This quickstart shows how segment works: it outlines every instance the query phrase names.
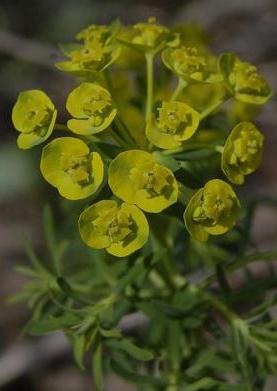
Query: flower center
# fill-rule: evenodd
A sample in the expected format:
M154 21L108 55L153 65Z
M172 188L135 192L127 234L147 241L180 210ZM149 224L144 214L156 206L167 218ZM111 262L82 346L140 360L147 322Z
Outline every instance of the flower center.
M172 55L173 61L173 65L178 69L184 72L193 73L198 72L203 70L206 65L206 61L204 57L205 56L200 55L199 51L194 47L183 47L174 50Z
M240 137L234 141L233 146L233 152L230 157L229 162L232 165L238 165L241 163L250 162L255 156L263 146L263 140L261 135L254 129L249 132L242 131Z
M172 187L171 178L166 170L161 165L155 164L151 170L147 171L140 170L134 167L130 172L130 178L134 184L134 185L137 190L145 190L148 194L149 197L156 197L160 195L164 195L165 197L169 196L172 191Z
M135 227L134 223L128 214L124 213L120 210L116 209L116 210L107 211L106 213L102 213L98 218L93 221L93 226L100 234L108 237L111 244L114 243L121 243L122 241L126 241L128 236L135 233Z
M217 194L210 193L205 195L202 199L200 205L195 209L193 215L193 219L197 222L202 223L209 221L212 225L216 225L219 221L223 215L229 215L233 206L233 199L229 196L224 196Z
M30 131L31 132L35 131L39 133L41 128L46 125L50 122L51 114L49 109L45 107L46 108L43 108L39 107L39 108L28 111L25 116L24 123L24 127ZM45 134L46 133L48 129L42 129L41 132Z
M91 117L98 114L103 113L108 109L111 104L111 101L110 96L103 92L103 93L98 92L87 100L83 105L83 111L86 116Z
M262 77L257 71L257 68L254 66L244 62L240 63L238 62L235 66L233 75L231 75L231 81L237 85L237 89L240 90L249 89L254 90L258 93L261 93L262 91L266 86L265 80Z
M83 63L87 65L89 65L89 63L93 64L93 63L102 61L104 55L103 46L100 41L96 39L91 39L93 40L88 41L82 49L74 51L71 54L72 61L76 63Z
M173 135L178 135L184 132L187 127L192 123L192 118L190 113L189 113L182 107L176 102L167 102L162 104L162 108L158 109L159 113L157 121L158 123L158 127L161 132Z
M69 156L65 153L62 157L62 165L63 169L71 178L73 182L78 184L83 187L91 183L93 179L93 175L90 162L89 156Z

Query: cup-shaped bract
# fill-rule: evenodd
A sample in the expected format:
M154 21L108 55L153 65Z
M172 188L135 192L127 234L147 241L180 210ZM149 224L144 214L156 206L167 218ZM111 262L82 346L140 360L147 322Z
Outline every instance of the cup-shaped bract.
M96 84L84 82L70 93L67 98L66 107L68 111L74 118L69 120L67 123L68 128L74 133L82 135L90 135L101 132L109 126L115 117L117 112L113 105L111 96L108 90Z
M84 242L90 247L98 249L106 249L107 252L118 257L125 257L144 246L148 238L149 232L149 228L147 220L143 212L137 206L124 203L120 205L115 200L102 200L90 206L81 213L79 220L79 228L80 234Z
M198 82L217 83L221 81L222 77L217 70L217 63L215 57L209 53L202 51L199 48L193 47L180 46L182 47L169 47L165 49L162 53L162 58L164 65L181 78L188 82Z
M120 47L115 44L104 46L100 41L94 40L83 44L79 44L73 45L71 50L67 49L67 54L70 60L56 63L56 67L60 70L74 75L83 77L95 72L102 72L113 63L115 62L118 57L120 53Z
M156 213L160 212L176 202L178 197L178 185L173 173L167 168L155 162L153 155L145 151L139 150L131 150L120 153L111 163L109 169L109 186L115 195L124 201L131 204L135 204L145 211Z
M82 140L70 137L61 137L53 140L43 148L40 166L41 172L46 181L56 188L62 196L70 200L77 200L85 198L95 193L98 189L103 181L104 175L104 166L100 155L96 152L91 152L86 144Z
M87 42L93 41L96 40L102 42L106 44L110 43L116 36L119 31L121 26L119 20L116 20L109 25L98 25L92 24L87 27L79 32L76 36L76 39L80 41Z
M156 19L154 17L150 17L147 22L142 23L138 23L131 27L130 29L126 30L125 34L120 37L120 42L121 42L140 51L147 53L156 53L163 48L166 44L170 34L170 30L166 27L156 23Z
M12 120L15 127L20 133L17 140L18 147L22 149L28 149L45 141L51 134L54 128L57 115L57 112L52 101L50 99L42 90L28 90L20 93L12 111Z
M214 179L207 182L204 187L199 190L193 195L188 204L184 213L184 219L187 229L192 237L193 238L199 241L206 241L209 235L221 235L232 229L236 221L240 207L240 203L232 187L227 183L221 180Z
M231 182L237 184L244 184L244 176L252 173L258 168L261 162L262 156L264 137L252 122L241 122L233 128L225 143L222 155L222 170Z
M63 52L70 60L57 63L56 67L61 70L77 76L86 76L96 72L100 72L116 61L120 53L120 47L114 39L119 29L120 25L117 21L108 26L98 26L92 25L79 33L76 38L83 43L79 43L60 45Z
M222 74L227 87L237 100L242 102L259 105L266 103L271 96L272 92L269 85L262 75L257 70L255 66L247 62L242 61L232 53L225 53L220 56L218 64L219 64L219 69Z
M157 118L155 118L153 114L152 118L148 123L146 127L146 135L150 142L162 149L172 149L180 147L184 141L192 137L198 127L200 119L200 114L188 105L184 103L176 101L162 103L161 107L157 109Z

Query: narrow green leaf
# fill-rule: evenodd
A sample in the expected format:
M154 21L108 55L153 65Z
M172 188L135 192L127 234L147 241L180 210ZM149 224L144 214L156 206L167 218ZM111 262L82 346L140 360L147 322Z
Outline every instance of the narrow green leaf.
M212 390L210 389L214 390L216 389L215 387L220 383L216 380L211 378L205 377L201 379L186 387L186 391L195 391Z
M135 384L144 385L153 385L159 387L163 387L166 383L164 379L145 375L141 375L139 374L126 369L117 362L113 360L111 362L111 367L116 374L122 377L131 382L134 382Z
M16 272L23 275L27 277L35 278L39 276L38 275L37 272L33 269L27 266L16 266L15 269Z
M125 338L124 338L120 340L111 340L107 341L108 346L125 351L127 354L136 359L141 361L145 361L152 360L154 356L153 357L153 353L148 350L139 347L132 343L129 339Z
M116 329L111 329L107 330L107 329L100 328L100 334L106 338L121 338L122 336L122 332L121 334L120 330Z
M94 348L92 358L92 364L93 380L97 391L103 391L104 387L103 370L102 346L100 340L99 339L94 346Z
M83 335L72 335L72 343L74 358L78 366L81 370L85 370L84 362L83 362L85 351L86 353L86 339L85 334L81 334Z
M62 316L58 317L50 317L38 320L36 320L32 322L28 325L27 330L31 335L39 335L51 332L60 330L64 328L69 327L74 325L80 321L80 317L75 315L71 313L67 313Z
M51 276L47 269L42 265L42 263L36 254L32 247L32 246L27 238L24 238L23 244L28 257L34 268L36 270L42 275L45 277L47 277Z

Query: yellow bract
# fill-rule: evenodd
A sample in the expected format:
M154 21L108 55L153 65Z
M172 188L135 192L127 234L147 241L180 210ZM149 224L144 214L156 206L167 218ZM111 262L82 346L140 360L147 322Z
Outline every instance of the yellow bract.
M146 218L141 210L135 206L124 203L120 205L115 200L103 200L91 206L82 212L79 219L79 228L80 234L84 242L90 247L98 249L106 249L107 252L118 257L125 257L142 247L147 241L149 233L149 227Z
M189 106L181 102L173 102L163 102L161 107L158 110L158 115L156 119L154 118L147 124L146 131L147 138L155 145L163 149L173 149L181 146L183 141L187 140L192 137L198 127L200 118L200 114Z
M218 73L216 64L216 60L211 54L203 52L203 54L197 47L190 47L183 46L175 48L169 47L165 49L162 53L162 59L166 67L167 67L180 77L189 82L194 81L201 82L216 83L222 80L222 76Z
M79 33L76 37L79 40L84 41L81 43L77 43L65 45L60 45L65 55L71 59L68 61L60 62L56 64L57 68L63 71L71 73L77 76L86 76L96 72L101 72L114 62L120 54L120 47L114 42L114 38L118 31L120 26L120 25L117 21L109 26L100 26L92 25Z
M67 127L75 133L83 135L89 135L101 132L110 125L116 115L116 109L113 107L110 93L104 88L96 84L90 83L83 83L72 91L67 98L66 107L69 113L76 118L68 120Z
M236 184L240 184L244 183L244 176L254 172L260 164L262 157L262 150L264 139L263 135L260 132L255 126L255 125L249 122L241 122L232 130L225 143L222 155L222 169L230 181Z
M238 198L230 185L221 180L213 179L206 183L204 187L199 190L193 195L186 208L184 215L185 224L189 232L194 239L201 241L206 241L209 235L220 235L225 233L231 229L235 224L240 206Z
M150 52L154 53L162 49L165 45L167 39L169 35L169 29L161 25L156 24L156 18L150 17L146 23L140 23L136 24L129 29L128 34L123 34L120 40L124 43L136 49L146 52Z
M160 212L177 201L178 195L178 187L177 182L173 174L168 168L156 163L153 156L147 152L139 150L131 150L120 153L111 163L109 169L109 185L114 194L126 202L137 205L145 211L156 213Z
M223 53L219 59L219 68L223 76L227 86L237 100L247 103L261 105L265 103L272 96L272 92L267 82L257 70L255 66L249 63L242 61L232 53Z
M62 137L54 140L44 147L42 152L40 168L43 176L50 184L57 188L60 194L64 197L71 200L76 200L85 198L96 192L103 180L104 172L104 166L100 155L96 152L91 152L86 144L81 140L69 137Z
M28 149L45 141L52 133L55 123L57 114L54 105L48 96L43 91L37 90L28 90L20 93L12 111L12 120L15 127L20 133L20 134L17 140L18 147L22 149Z

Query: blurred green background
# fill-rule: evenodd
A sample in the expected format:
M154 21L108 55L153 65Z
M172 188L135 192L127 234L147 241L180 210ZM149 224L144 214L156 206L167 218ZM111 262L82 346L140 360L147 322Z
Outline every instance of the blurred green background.
M67 94L73 85L72 78L59 72L53 65L59 57L58 42L71 42L76 32L91 23L106 24L118 17L126 24L144 20L149 16L156 16L159 22L169 24L188 22L196 22L202 25L212 37L212 46L215 52L232 50L245 59L257 64L272 86L273 90L277 90L277 0L180 0L154 0L150 1L106 0L0 0L0 131L1 137L0 152L0 294L2 301L0 316L0 390L57 391L63 388L68 391L91 390L90 379L79 373L72 360L65 341L59 336L39 339L22 338L21 331L29 315L24 306L9 306L4 303L8 295L19 290L25 279L14 273L13 267L26 259L22 244L22 237L25 233L36 247L42 246L41 223L42 206L55 195L40 177L38 166L39 150L21 151L16 148L16 134L10 119L12 107L20 90L38 88L46 91L58 107L62 108ZM259 116L257 122L266 137L266 147L263 164L259 171L247 181L247 192L265 195L276 196L277 180L276 158L277 136L277 103L275 95ZM260 249L277 242L277 212L267 207L258 209L253 232L253 240ZM126 391L134 388L111 376L107 377L106 391ZM276 390L277 386L271 380L267 390ZM61 108L59 115L61 122L64 114Z

